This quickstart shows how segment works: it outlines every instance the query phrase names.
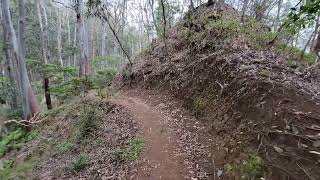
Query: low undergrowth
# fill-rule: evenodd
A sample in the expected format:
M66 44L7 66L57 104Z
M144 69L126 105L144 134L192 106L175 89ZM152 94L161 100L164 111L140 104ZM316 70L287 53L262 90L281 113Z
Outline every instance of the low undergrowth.
M75 172L76 173L77 173L84 169L89 164L89 160L88 157L84 156L86 155L81 155L80 157L72 161L70 165L69 166L71 171Z
M130 139L128 143L127 147L124 151L123 154L123 158L129 160L133 161L139 159L139 158L143 151L144 147L144 142L143 138L139 137L135 137L135 138Z
M1 136L0 147L0 157L4 155L12 150L18 150L29 141L35 138L38 134L38 132L37 131L33 131L29 132L22 128L19 128L17 129L2 137Z
M240 177L241 180L252 180L259 179L263 178L263 170L262 159L257 155L253 153L254 154L248 154L246 158L240 161L240 163L236 164L227 164L224 166L224 170L227 176L234 177Z

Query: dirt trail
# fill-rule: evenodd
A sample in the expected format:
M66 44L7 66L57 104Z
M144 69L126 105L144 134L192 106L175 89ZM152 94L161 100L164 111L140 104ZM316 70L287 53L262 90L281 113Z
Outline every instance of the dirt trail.
M149 106L140 100L135 98L122 96L111 101L122 106L128 109L141 126L143 134L145 140L145 144L144 163L140 168L137 174L136 179L151 179L155 180L160 179L170 180L171 179L178 180L183 179L186 175L187 171L183 164L180 160L175 154L175 151L178 147L176 143L177 139L173 133L166 131L168 124L166 124L163 115L158 112L154 110Z
M177 180L184 179L199 180L214 179L214 171L219 170L212 167L216 167L213 163L210 151L210 144L212 144L207 126L202 122L193 117L191 112L183 108L182 103L176 99L169 93L160 92L137 89L133 89L119 94L111 99L111 101L128 109L132 116L138 122L142 135L145 140L145 149L138 171L133 177L133 179L149 179L156 180L160 179L169 180Z

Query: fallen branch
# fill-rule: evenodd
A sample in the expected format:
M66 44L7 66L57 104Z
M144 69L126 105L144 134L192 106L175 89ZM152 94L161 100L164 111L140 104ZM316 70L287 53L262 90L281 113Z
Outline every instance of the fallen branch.
M4 122L4 124L14 123L27 127L32 126L32 125L40 123L44 121L46 119L44 119L37 121L40 116L40 113L36 113L30 120L9 120Z

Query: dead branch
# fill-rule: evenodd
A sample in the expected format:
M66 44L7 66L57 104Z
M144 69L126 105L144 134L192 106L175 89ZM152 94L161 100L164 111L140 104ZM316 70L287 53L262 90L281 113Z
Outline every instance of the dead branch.
M46 119L38 120L41 114L42 113L37 113L29 120L9 120L4 122L3 124L15 123L19 125L21 125L27 127L32 126L39 123L43 122Z

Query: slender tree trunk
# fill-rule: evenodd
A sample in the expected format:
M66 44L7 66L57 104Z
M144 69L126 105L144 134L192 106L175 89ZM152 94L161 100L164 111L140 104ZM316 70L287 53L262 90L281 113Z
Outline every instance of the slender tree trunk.
M241 10L241 21L243 22L245 16L245 12L246 13L249 1L250 0L244 0L244 2L243 6Z
M160 0L162 11L163 25L163 38L166 39L166 31L167 25L166 14L164 0Z
M77 0L76 4L77 22L79 30L79 37L80 55L80 65L79 76L82 77L89 74L90 73L89 62L89 57L88 35L85 25L85 21L83 15L83 10L82 5L83 7L83 1L81 0Z
M310 43L313 37L316 32L312 32L312 33L309 38L302 51L300 56L300 60L303 60L305 52L306 52L306 50Z
M46 13L45 7L42 7L43 5L41 1L42 0L37 0L36 8L38 16L39 23L40 29L40 35L41 43L42 55L43 63L46 64L48 63L50 56L48 52L49 51L48 46L48 41L47 36L48 38L47 25L47 20L46 20L45 21L45 25L43 25L43 23L42 14L44 15L45 19L47 18ZM52 109L52 104L49 85L49 79L44 73L43 85L45 94L45 98L47 107L47 109Z
M278 0L278 5L277 14L274 25L274 31L276 31L278 29L280 21L280 15L282 4L282 0Z
M57 42L58 54L58 58L61 66L63 67L64 63L63 64L62 54L61 39L62 24L61 19L61 13L57 8L58 27L57 34Z
M317 35L317 39L314 47L314 51L313 51L317 56L316 62L318 62L320 58L320 30L318 30Z
M311 45L310 50L311 52L315 53L315 50L316 40L320 38L318 37L317 39L317 33L319 29L320 25L320 15L319 15L316 20L315 30L314 31L314 35L311 41Z
M9 36L11 41L11 45L13 52L14 56L18 62L19 76L19 80L21 87L21 94L23 114L23 119L31 119L34 113L39 112L39 107L36 100L34 93L31 87L27 71L24 53L24 35L26 19L25 18L25 10L24 1L22 0L19 1L19 41L16 35L15 30L14 30L11 18L9 7L8 0L1 0L2 4L2 9L4 21L5 21L5 25L8 29Z
M101 36L102 34L101 41L101 56L106 56L106 39L107 37L106 32L106 28L103 22L102 25L102 31Z
M151 11L152 19L154 26L158 36L160 37L161 36L160 29L157 23L154 11L154 0L148 0Z
M13 71L13 62L11 54L10 41L10 35L8 30L6 26L5 25L5 21L3 17L2 19L3 33L4 41L3 48L6 68L7 74L9 78L10 84L12 88L11 102L9 102L9 104L12 110L16 109L18 108L17 93L16 85L15 80L15 75Z
M71 35L70 20L70 16L68 12L67 14L67 18L66 16L67 20L67 29L68 37L68 41L69 49L72 45L71 39ZM68 65L71 66L71 56L69 53L68 58Z
M76 45L77 41L77 25L74 25L74 34L73 45L73 49L76 49L77 43ZM73 50L73 65L76 66L77 58L77 56L75 52Z
M196 10L195 9L195 7L193 1L193 0L190 0L189 10L190 9L192 11Z
M130 66L132 66L132 62L129 55L125 49L124 49L123 45L120 40L115 30L112 26L110 20L108 18L109 16L103 11L101 12L99 11L97 12L99 17L100 17L107 22L107 24L113 35L118 43L118 44L123 52L126 56L129 62ZM108 9L105 10L108 11ZM109 15L109 12L108 13ZM103 14L100 14L101 13Z
M96 56L96 51L97 41L96 43L97 39L96 37L97 37L95 22L94 20L93 25L94 23L92 30L91 36L92 44L92 58L90 59L94 59Z

